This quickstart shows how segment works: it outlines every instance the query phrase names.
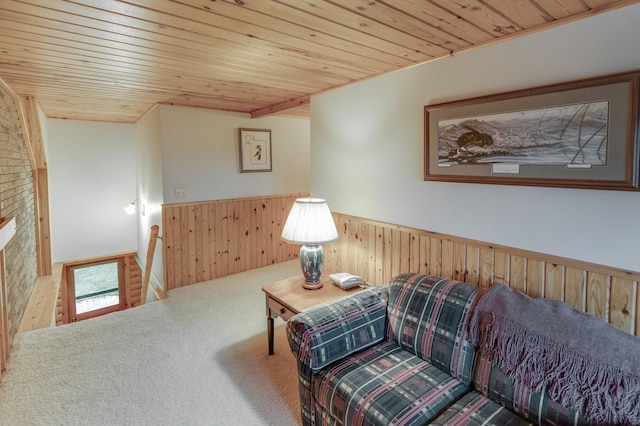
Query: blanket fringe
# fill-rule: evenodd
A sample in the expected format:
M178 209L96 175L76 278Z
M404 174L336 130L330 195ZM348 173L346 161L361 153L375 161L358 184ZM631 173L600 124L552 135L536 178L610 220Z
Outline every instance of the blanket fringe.
M470 339L490 361L494 363L509 377L535 391L545 388L550 398L565 406L580 410L590 419L605 424L640 424L640 378L625 372L615 366L591 359L588 355L533 332L528 328L510 320L490 312L481 312L479 321L473 321L470 330Z

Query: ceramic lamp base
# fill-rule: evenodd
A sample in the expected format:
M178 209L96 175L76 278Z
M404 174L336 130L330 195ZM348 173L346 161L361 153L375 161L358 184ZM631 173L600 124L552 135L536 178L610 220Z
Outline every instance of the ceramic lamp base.
M323 265L324 250L322 245L303 245L300 250L300 262L305 281L303 284L303 288L312 290L322 288L323 285L320 281Z

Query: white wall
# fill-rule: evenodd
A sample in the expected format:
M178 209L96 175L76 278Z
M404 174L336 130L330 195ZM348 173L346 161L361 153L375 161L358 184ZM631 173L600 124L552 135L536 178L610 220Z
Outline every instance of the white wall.
M161 204L304 192L309 192L310 132L308 119L273 117L253 120L247 115L184 107L158 106L152 109L135 124L124 124L52 119L43 118L43 134L48 163L51 223L52 262L58 262L137 250L142 260L146 260L151 225L162 225ZM239 173L237 131L239 127L272 129L273 171L268 173ZM151 271L162 283L163 279L162 242L158 240ZM135 215L127 215L122 209L137 198L138 210ZM187 198L175 198L175 187L187 188Z
M140 258L145 262L149 243L150 227L155 224L160 225L160 237L164 234L162 227L161 206L165 204L305 192L309 192L310 132L308 119L274 117L252 120L249 115L186 107L160 105L152 109L136 123L136 163L137 177L136 196L139 200L139 208L136 214L138 226L137 245ZM238 127L272 129L272 172L256 173L239 173ZM164 281L163 272L162 241L157 241L152 268L153 274L160 282ZM179 187L187 189L187 198L176 198L174 190Z
M161 208L163 202L162 169L160 125L160 108L156 106L136 122L136 172L137 176L136 195L138 202L138 210L136 214L138 225L137 243L139 256L143 262L147 261L151 225L156 225L160 227L159 235L163 236ZM164 281L163 274L162 240L156 240L156 246L151 267L151 271L162 285Z
M632 70L640 69L640 5L634 5L542 32L481 48L315 96L311 105L311 190L314 196L326 198L333 211L464 237L633 270L640 270L638 259L640 193L630 192L430 182L423 182L424 106L444 102ZM335 173L342 166L344 173Z
M127 215L123 208L136 198L135 145L135 125L54 119L46 119L46 141L49 179L52 259L53 263L137 250L136 223L135 216Z
M161 105L160 110L164 203L175 203L270 195L305 192L309 191L310 136L309 119L270 117L252 119L246 114L233 113L185 107ZM271 129L272 141L272 172L239 173L238 128ZM188 195L184 198L175 198L175 188L186 188Z

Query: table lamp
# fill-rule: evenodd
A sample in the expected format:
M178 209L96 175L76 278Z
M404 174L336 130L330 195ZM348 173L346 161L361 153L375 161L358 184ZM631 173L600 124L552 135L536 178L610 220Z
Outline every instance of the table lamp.
M303 284L304 288L313 290L321 288L320 276L322 272L324 251L322 244L336 241L338 237L337 230L326 201L318 198L301 198L295 200L284 226L281 237L285 242L295 244L302 244L300 251L300 263L305 280Z

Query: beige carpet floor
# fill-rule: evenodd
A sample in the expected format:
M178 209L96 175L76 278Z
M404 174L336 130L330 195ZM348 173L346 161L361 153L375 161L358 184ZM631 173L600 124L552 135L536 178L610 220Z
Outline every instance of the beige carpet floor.
M266 330L265 297L261 289L263 285L300 273L299 261L295 260L169 291L169 299L149 303L144 306L65 326L33 331L16 335L7 369L0 383L0 425L296 425L300 423L296 365L286 339L284 321L276 319L275 355L268 357Z

